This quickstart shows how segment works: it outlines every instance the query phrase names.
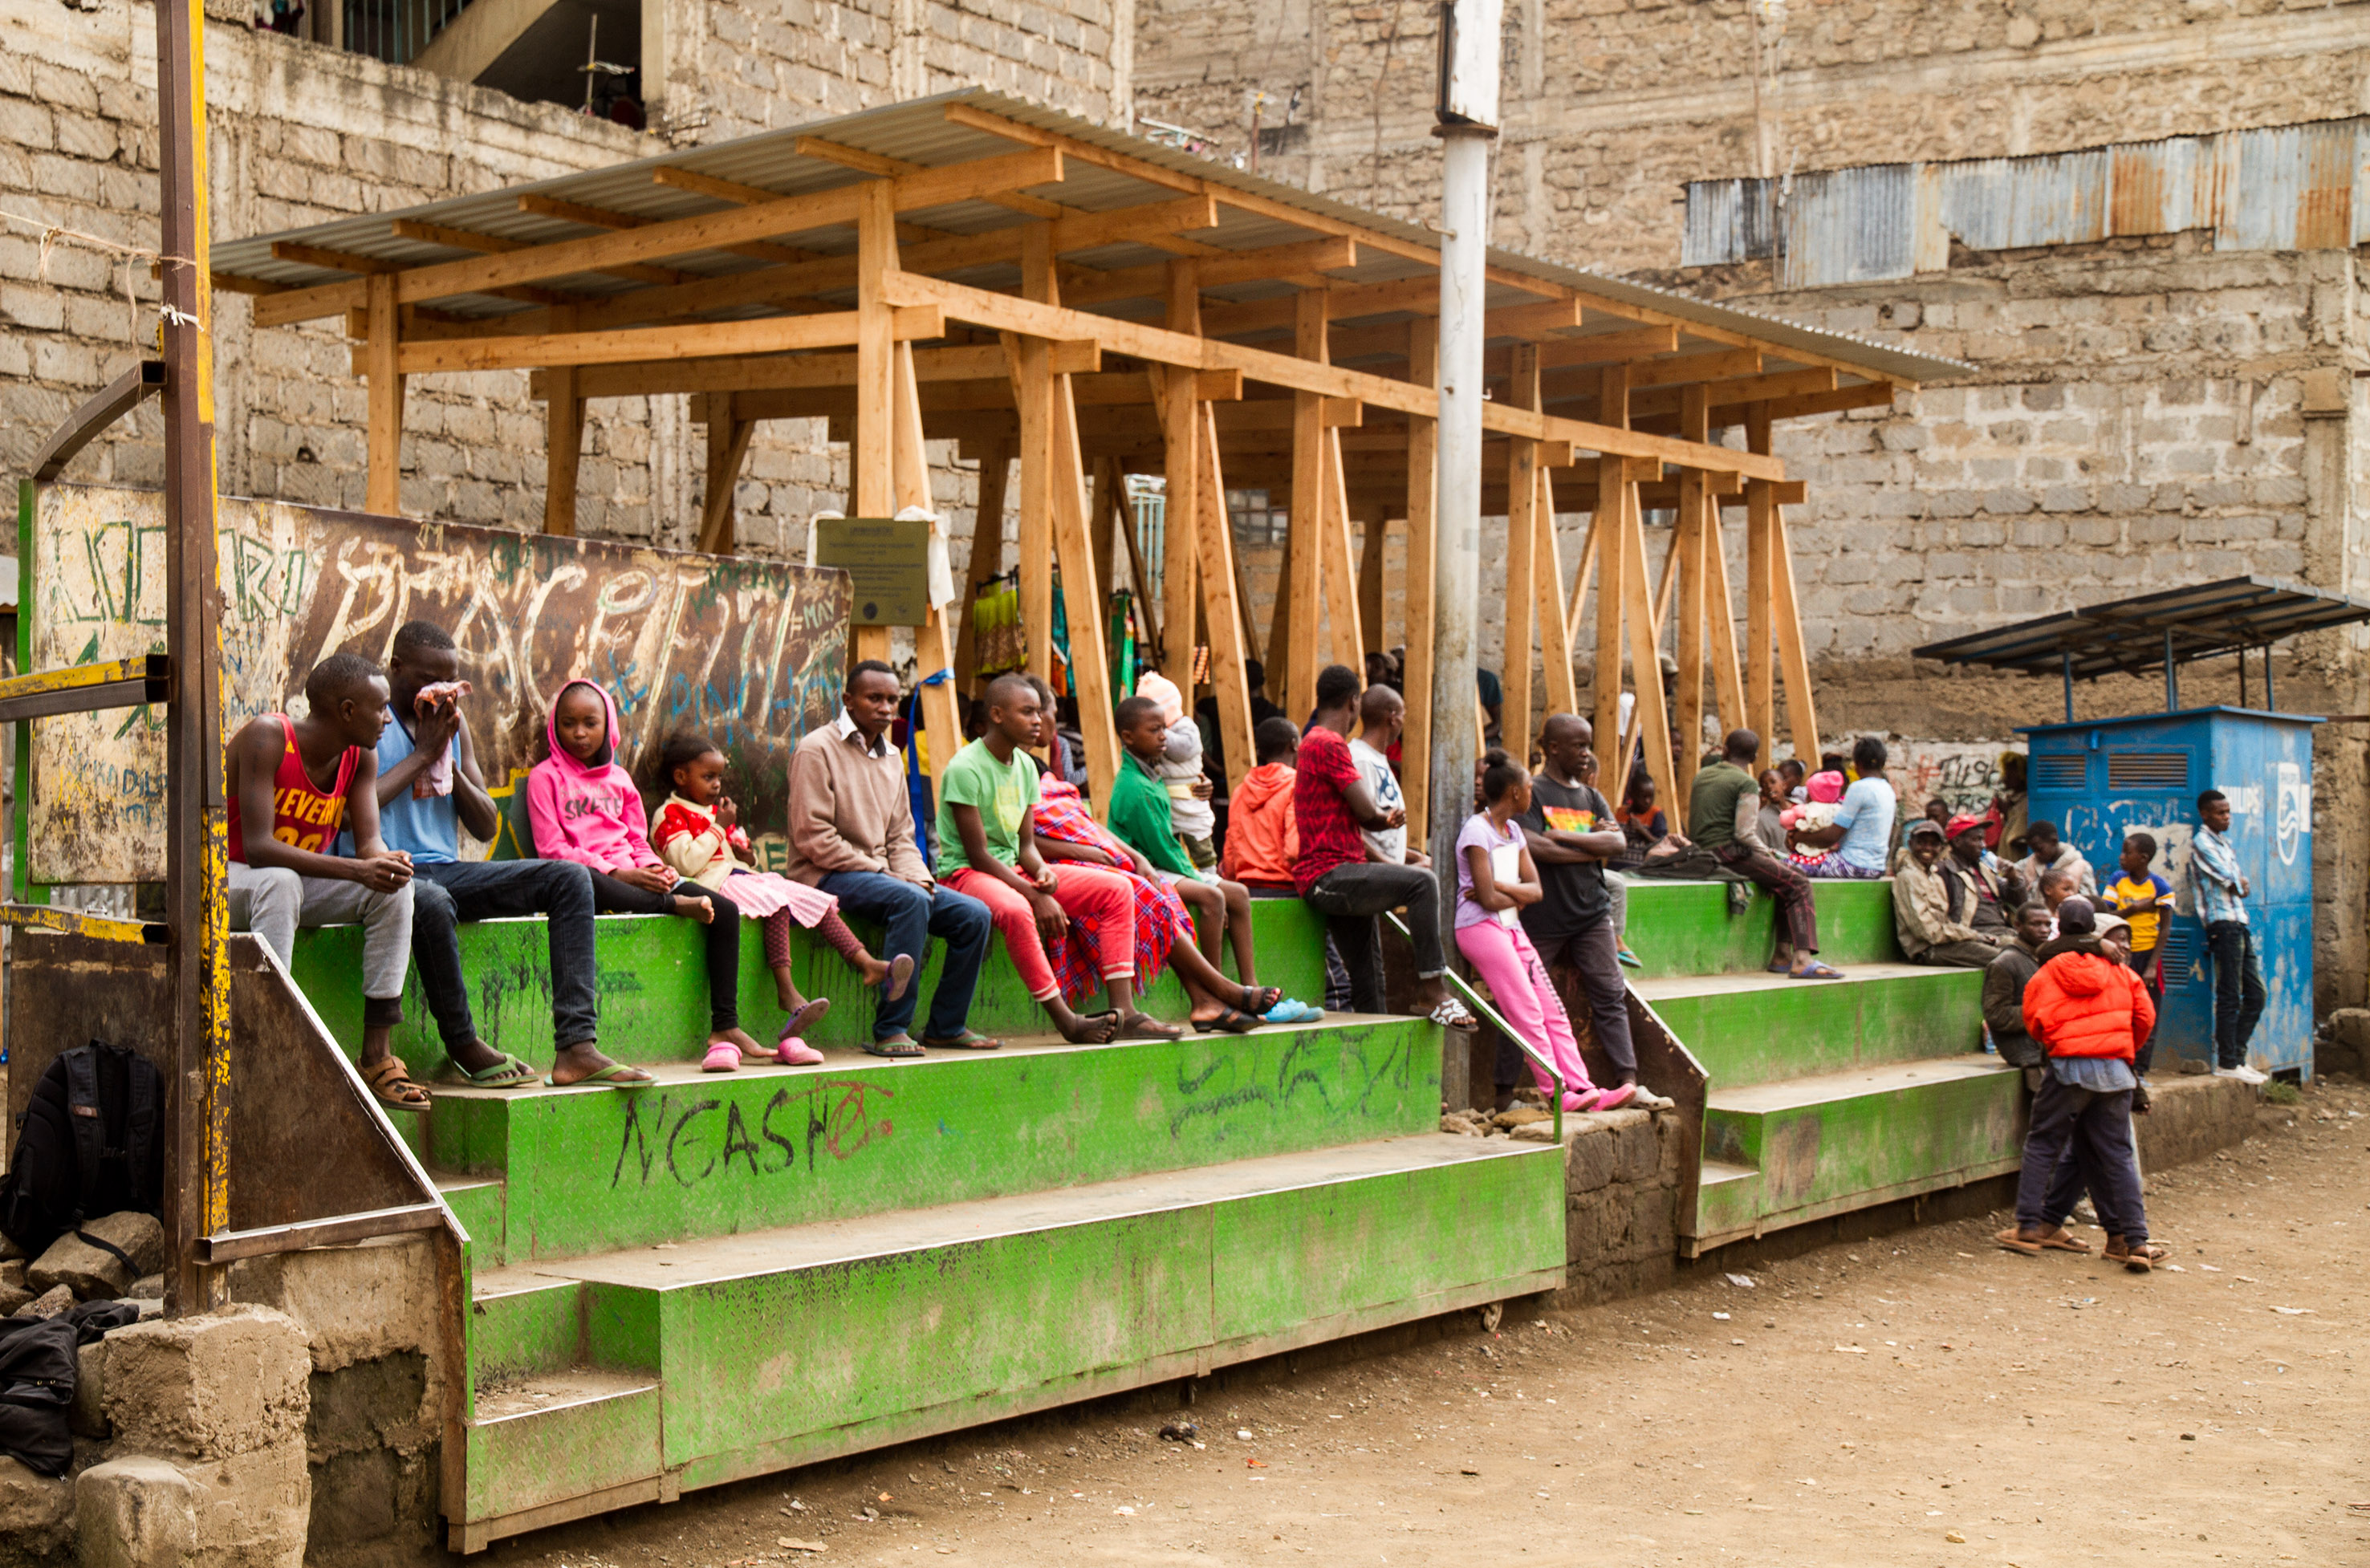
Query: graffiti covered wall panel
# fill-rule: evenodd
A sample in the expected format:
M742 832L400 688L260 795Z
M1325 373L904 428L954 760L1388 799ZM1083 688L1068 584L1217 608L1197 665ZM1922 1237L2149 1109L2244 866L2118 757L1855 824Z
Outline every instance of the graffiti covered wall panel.
M303 712L303 677L322 656L343 648L384 663L396 629L413 618L434 622L454 635L474 692L464 702L488 784L503 798L505 821L524 826L515 785L538 755L549 696L580 674L606 685L619 704L624 765L678 727L709 732L734 764L732 789L754 837L779 839L789 752L800 733L829 717L843 676L849 591L845 573L577 539L444 526L226 498L220 507L225 728L271 711ZM162 497L155 493L56 486L43 491L30 544L32 669L133 657L163 648L165 559ZM30 876L40 882L127 882L162 877L165 786L163 716L144 707L35 722L29 828Z

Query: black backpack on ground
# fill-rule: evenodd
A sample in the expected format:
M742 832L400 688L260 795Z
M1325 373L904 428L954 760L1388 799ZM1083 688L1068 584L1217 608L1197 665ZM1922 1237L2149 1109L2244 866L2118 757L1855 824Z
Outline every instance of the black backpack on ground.
M74 1456L67 1413L75 1393L78 1368L77 1347L101 1338L109 1330L137 1321L138 1309L129 1302L92 1302L53 1319L0 1318L0 1455L16 1459L40 1475L63 1476Z
M0 1186L0 1230L36 1259L63 1233L92 1219L132 1208L156 1216L161 1207L163 1095L159 1077L153 1066L132 1050L95 1041L60 1055L38 1082L22 1117L5 1185Z

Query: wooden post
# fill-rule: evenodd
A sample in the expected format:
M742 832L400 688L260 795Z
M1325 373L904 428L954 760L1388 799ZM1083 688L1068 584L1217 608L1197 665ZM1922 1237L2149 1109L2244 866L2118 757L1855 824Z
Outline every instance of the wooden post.
M1231 524L1225 503L1224 481L1214 412L1206 403L1196 402L1194 512L1189 517L1178 513L1172 493L1168 512L1170 535L1191 524L1198 552L1199 573L1206 603L1211 651L1211 682L1216 700L1230 795L1256 763L1243 624L1235 599L1238 580L1233 566Z
M1291 527L1288 513L1286 536L1277 568L1268 634L1264 645L1269 698L1284 706L1290 696L1288 678L1292 628L1292 559L1298 530Z
M1133 521L1133 508L1125 499L1123 488L1121 502L1109 525L1116 528L1124 542L1131 568L1131 578L1140 588L1149 582L1151 576ZM1145 644L1139 651L1142 656L1146 648L1165 647L1163 621L1151 600L1140 590L1134 605ZM1139 669L1151 667L1140 656ZM1190 683L1179 683L1181 692Z
M1782 508L1772 498L1770 544L1773 595L1772 610L1785 683L1789 731L1797 755L1804 760L1806 767L1814 767L1821 754L1822 743L1791 565L1789 539Z
M1162 376L1157 389L1167 452L1161 645L1163 672L1191 701L1195 607L1216 600L1232 603L1233 582L1202 584L1198 579L1210 556L1202 535L1205 523L1199 486L1205 481L1202 432L1205 421L1197 377L1191 372L1171 367ZM1167 329L1199 336L1202 326L1198 264L1188 258L1168 262ZM1217 655L1217 613L1211 614L1214 672ZM1231 575L1231 542L1226 540L1225 560ZM1223 491L1217 497L1219 517L1224 521Z
M1293 479L1289 513L1286 570L1280 596L1290 607L1279 607L1285 653L1282 705L1289 715L1313 712L1319 656L1320 589L1331 442L1323 424L1323 397L1317 393L1294 392ZM1294 351L1300 358L1323 362L1328 360L1328 290L1303 290L1294 296Z
M954 683L955 653L947 622L938 604L926 605L924 623L914 633L927 765L935 786L963 741ZM894 347L894 415L892 452L895 509L918 508L935 512L911 343L899 341ZM957 605L967 603L967 596L958 594Z
M957 599L962 612L955 656L955 681L958 694L965 700L976 694L977 672L976 619L971 609L981 580L1002 572L1002 524L1011 457L1009 446L996 445L980 460L977 501L970 558Z
M1407 474L1406 667L1403 673L1407 708L1402 741L1403 788L1411 842L1429 843L1429 795L1434 658L1436 534L1436 420L1412 415L1408 419ZM1429 322L1420 321L1409 329L1409 379L1417 386L1436 386L1438 339Z
M1580 627L1585 612L1591 583L1598 562L1600 539L1605 535L1598 522L1604 514L1601 506L1592 513L1585 531L1566 612L1567 641L1576 651L1580 639Z
M1052 672L1052 583L1054 493L1059 475L1054 454L1053 388L1049 343L1043 339L1007 334L1004 335L1018 409L1021 486L1018 528L1019 599L1030 673L1050 680ZM1049 229L1040 223L1023 228L1021 273L1023 295L1035 303L1060 303Z
M1508 439L1507 506L1504 577L1505 597L1501 680L1505 700L1501 727L1502 745L1518 761L1527 759L1533 734L1533 665L1538 591L1534 578L1538 530L1538 442L1518 436ZM1536 343L1517 343L1512 350L1507 403L1515 408L1536 409L1539 404L1539 353Z
M1667 810L1684 815L1685 803L1677 798L1672 767L1671 738L1659 666L1658 634L1642 569L1624 571L1625 608L1629 623L1628 641L1639 738L1646 768L1656 783L1658 797ZM1642 521L1636 480L1638 459L1623 464L1632 477L1623 487L1624 562L1642 564L1645 557ZM1644 467L1658 472L1660 464L1647 459Z
M1758 734L1762 743L1757 764L1763 769L1769 767L1775 740L1775 694L1772 658L1774 578L1772 552L1776 524L1776 506L1771 486L1765 481L1748 480L1746 488L1748 506L1747 560L1747 637L1745 650L1746 715L1743 721ZM1771 421L1766 402L1748 405L1746 422L1748 447L1760 452L1768 451Z
M1119 459L1105 455L1093 463L1088 511L1098 581L1109 589L1116 584L1112 566L1114 555L1113 526L1115 519L1114 493L1121 483ZM1131 578L1140 599L1148 585L1143 578L1131 571Z
M570 365L551 369L546 377L546 496L544 532L547 534L572 536L577 532L577 505L585 403L578 392L578 370Z
M384 515L399 516L400 447L404 419L405 379L398 372L399 318L395 275L379 273L367 280L368 454L365 510Z
M1360 626L1365 653L1383 652L1387 648L1384 612L1385 562L1388 527L1387 512L1378 508L1370 509L1363 524L1363 544L1359 557L1357 577Z
M1319 591L1325 600L1328 622L1331 632L1332 661L1360 671L1362 681L1365 647L1356 595L1357 569L1351 541L1346 483L1338 429L1324 430L1326 503L1323 526L1323 579Z
M1098 816L1108 815L1111 787L1120 761L1103 625L1103 600L1095 573L1071 377L1067 373L1052 377L1053 555L1061 568L1071 647L1070 677L1078 709L1090 790Z
M707 394L707 453L697 548L707 554L730 555L736 549L736 521L732 497L754 435L755 421L734 417L731 393Z
M1713 678L1723 735L1740 725L1746 711L1746 699L1739 665L1731 589L1724 547L1719 506L1716 501L1705 509L1706 593L1710 637Z
M1619 753L1622 633L1627 576L1633 571L1642 574L1643 563L1629 560L1625 498L1630 492L1626 461L1608 454L1599 457L1598 471L1599 496L1591 532L1600 555L1593 702L1593 720L1607 795L1617 805L1626 787L1629 765L1628 757ZM1627 428L1629 376L1627 365L1616 365L1602 372L1599 423Z
M1579 714L1572 643L1563 601L1559 544L1555 528L1556 507L1550 472L1542 464L1537 470L1537 530L1534 550L1534 575L1538 593L1537 621L1544 673L1543 701L1547 713Z
M1676 785L1681 793L1691 789L1702 745L1704 655L1707 573L1705 568L1706 511L1716 505L1705 471L1690 468L1681 472L1673 564L1678 574L1676 727L1682 743L1676 763ZM1707 441L1708 403L1707 389L1699 383L1682 389L1681 433L1685 440Z
M894 511L893 440L895 363L893 310L882 294L882 280L898 266L893 187L885 179L864 184L859 193L857 292L858 295L854 438L851 458L851 516L885 519ZM856 626L852 637L854 659L888 659L892 647L888 626Z

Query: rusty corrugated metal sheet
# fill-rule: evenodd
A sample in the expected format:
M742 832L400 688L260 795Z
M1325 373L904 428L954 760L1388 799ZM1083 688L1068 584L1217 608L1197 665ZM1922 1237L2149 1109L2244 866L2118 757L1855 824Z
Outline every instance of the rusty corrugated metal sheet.
M2091 148L2024 157L1871 166L1794 176L1787 182L1737 179L1689 185L1683 265L1717 265L1773 254L1748 242L1743 218L1757 209L1776 211L1779 285L1793 288L1895 279L1946 268L1952 241L1986 251L2076 245L2110 237L2209 230L2222 250L2344 248L2370 241L2370 116Z

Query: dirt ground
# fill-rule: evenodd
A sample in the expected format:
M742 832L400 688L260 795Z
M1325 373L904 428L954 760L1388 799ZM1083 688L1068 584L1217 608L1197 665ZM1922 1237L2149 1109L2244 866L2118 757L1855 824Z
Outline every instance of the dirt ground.
M2088 1561L2327 1564L2370 1562L2370 1482L2361 1475L2366 1398L2357 1376L2352 1239L2370 1232L2370 1088L2326 1082L2292 1107L2262 1107L2257 1138L2243 1148L2150 1180L2150 1225L2177 1266L2142 1278L2072 1255L2013 1256L1989 1244L1995 1220L1950 1223L1824 1249L1732 1276L1717 1264L1651 1297L1568 1311L1509 1310L1493 1332L1465 1313L1442 1338L1294 1376L1281 1360L1209 1380L1188 1410L1168 1394L1076 1409L708 1493L498 1545L493 1561L582 1568L753 1568L764 1562L938 1562L1048 1568L1075 1563L1490 1562L2041 1565ZM1156 1435L1172 1419L1199 1427L1184 1443Z

